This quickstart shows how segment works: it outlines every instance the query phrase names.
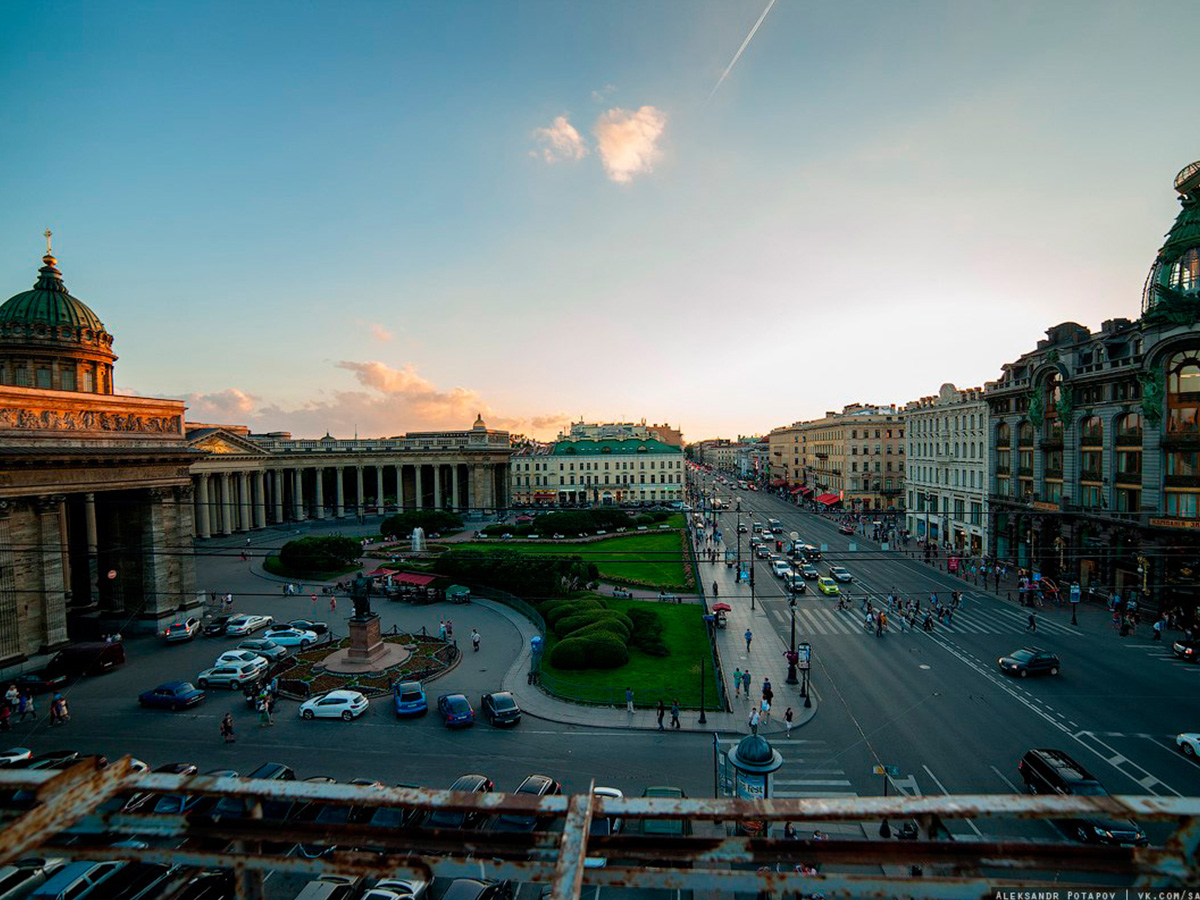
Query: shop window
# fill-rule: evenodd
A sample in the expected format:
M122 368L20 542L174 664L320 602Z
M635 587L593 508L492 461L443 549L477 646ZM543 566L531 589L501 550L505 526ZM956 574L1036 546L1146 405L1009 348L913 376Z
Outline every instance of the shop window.
M1169 490L1164 492L1165 500L1165 511L1168 516L1174 518L1195 519L1200 517L1200 492L1173 491Z
M1080 502L1082 507L1092 509L1096 509L1101 507L1101 489L1100 485L1094 484L1086 484L1080 486Z
M1200 435L1200 360L1192 350L1174 355L1168 364L1167 391L1167 433L1171 435Z

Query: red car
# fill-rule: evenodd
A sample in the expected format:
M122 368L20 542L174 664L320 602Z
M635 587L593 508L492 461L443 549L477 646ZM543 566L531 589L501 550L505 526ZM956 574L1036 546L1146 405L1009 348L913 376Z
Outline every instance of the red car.
M854 535L856 532L856 527L850 523L845 523L839 526L839 532L846 535Z

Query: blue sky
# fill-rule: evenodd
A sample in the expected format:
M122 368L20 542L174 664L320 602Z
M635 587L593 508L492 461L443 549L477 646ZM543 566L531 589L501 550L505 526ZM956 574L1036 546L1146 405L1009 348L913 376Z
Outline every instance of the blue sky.
M570 418L671 421L689 438L759 432L853 402L899 402L935 392L941 383L981 384L1058 322L1137 316L1143 278L1178 209L1170 179L1200 153L1194 98L1200 63L1186 28L1194 3L807 3L778 0L719 91L709 94L767 2L9 4L0 13L0 106L3 116L0 278L11 295L32 285L47 225L69 289L92 306L116 337L118 388L146 395L188 397L192 418L313 434L392 434L414 429L469 426L477 410L492 424L545 437Z

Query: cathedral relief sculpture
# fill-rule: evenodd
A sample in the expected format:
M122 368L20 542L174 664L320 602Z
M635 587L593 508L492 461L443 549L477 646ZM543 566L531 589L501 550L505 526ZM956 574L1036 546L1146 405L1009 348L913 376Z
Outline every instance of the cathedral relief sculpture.
M0 408L0 428L13 428L27 430L68 431L101 431L150 434L179 434L181 429L180 419L176 416L146 416L100 411L73 411Z

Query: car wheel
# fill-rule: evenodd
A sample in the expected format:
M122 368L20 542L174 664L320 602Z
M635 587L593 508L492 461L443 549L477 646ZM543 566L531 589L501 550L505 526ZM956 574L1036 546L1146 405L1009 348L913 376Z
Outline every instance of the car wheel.
M208 684L207 679L199 679L197 682L197 686L202 689L207 688Z
M302 717L307 720L313 720L315 715L312 709L307 709L302 712Z
M229 683L229 687L231 691L235 691L239 689L240 683L236 680L231 680Z
M1028 675L1028 670L1026 669L1022 669L1019 674L1021 678L1026 678Z
M171 711L178 711L179 707L178 703L172 702L169 707Z
M1059 671L1058 667L1052 667L1049 671L1049 673L1053 676L1057 676L1059 672Z
M306 649L309 644L310 643L306 640L301 640L300 643L300 647L302 650Z
M349 722L353 719L353 715L350 710L346 710L341 714L341 718L345 721Z
M1196 749L1189 743L1185 743L1180 747L1184 755L1190 758L1194 758L1196 754Z

